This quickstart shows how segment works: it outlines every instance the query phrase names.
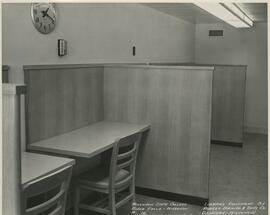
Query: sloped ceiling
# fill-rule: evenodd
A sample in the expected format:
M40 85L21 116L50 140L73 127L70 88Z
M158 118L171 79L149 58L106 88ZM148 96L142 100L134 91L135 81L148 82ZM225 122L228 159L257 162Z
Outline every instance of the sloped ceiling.
M195 24L208 23L213 23L222 22L221 20L217 18L203 10L191 3L143 3L143 5L150 7L157 10L168 14ZM267 4L265 3L238 3L238 4L242 9L253 21L258 22L266 22L267 20Z

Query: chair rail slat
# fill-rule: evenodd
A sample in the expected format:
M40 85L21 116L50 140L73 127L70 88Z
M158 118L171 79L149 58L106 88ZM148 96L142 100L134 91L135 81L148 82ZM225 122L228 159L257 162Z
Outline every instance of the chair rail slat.
M60 192L59 192L53 197L47 201L39 205L26 209L26 214L28 215L37 214L41 212L45 211L50 208L59 201L60 198L63 198L64 193L65 195L65 190L60 190Z
M124 153L118 154L117 156L117 160L121 160L128 157L133 155L136 151L136 148L132 148L132 149Z
M78 207L82 209L91 210L96 212L105 214L109 214L109 211L106 209L98 207L96 207L84 204L80 203L82 204L79 204Z
M120 181L115 184L115 188L117 188L117 189L123 186L126 186L124 185L130 182L130 181L133 177L133 175L130 175L124 179Z
M30 182L22 188L22 206L21 211L22 209L21 215L34 215L46 212L46 211L51 210L45 214L54 215L60 215L64 214L66 201L67 191L69 186L72 170L72 165L68 165L56 171L34 181ZM28 201L35 197L38 194L43 194L45 195L49 194L48 191L54 191L53 196L48 199L39 200L38 203L33 206L28 206Z
M56 209L49 214L50 215L61 215L62 209L63 209L62 205L59 205Z
M123 163L119 164L117 164L117 170L120 170L125 168L128 167L133 164L133 160L135 160L133 158Z
M121 200L117 203L116 204L116 208L119 208L120 207L129 201L133 198L133 195L131 194L129 195L123 199Z

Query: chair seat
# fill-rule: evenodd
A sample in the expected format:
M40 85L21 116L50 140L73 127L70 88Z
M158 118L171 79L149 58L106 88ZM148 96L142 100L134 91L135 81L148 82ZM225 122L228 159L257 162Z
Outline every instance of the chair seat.
M81 175L77 180L78 185L82 185L99 188L106 189L109 187L109 169L107 168L102 167L98 167L94 169L93 169L90 171ZM122 169L117 171L115 177L115 181L116 183L121 181L129 177L130 175L130 173L126 170Z

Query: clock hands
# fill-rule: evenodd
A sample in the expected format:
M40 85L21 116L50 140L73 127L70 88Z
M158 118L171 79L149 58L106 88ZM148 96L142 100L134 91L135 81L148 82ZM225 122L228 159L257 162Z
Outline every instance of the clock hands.
M46 11L41 11L43 15L41 16L44 17L46 16L51 19L51 20L54 25L54 19L49 15L48 14L49 7L48 9L47 7Z
M42 17L48 16L47 15L49 8L47 8L46 11L42 11L43 15Z
M47 14L45 15L51 19L53 24L54 24L54 19L52 17Z

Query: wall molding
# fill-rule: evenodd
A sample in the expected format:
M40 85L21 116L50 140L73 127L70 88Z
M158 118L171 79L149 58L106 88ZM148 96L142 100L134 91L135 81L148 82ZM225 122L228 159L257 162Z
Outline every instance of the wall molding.
M208 205L209 201L209 198L205 198L192 196L188 195L180 194L169 192L162 191L153 189L146 188L138 186L136 186L135 191L136 189L136 194L138 194L152 197L157 198L159 198L167 200L179 202L191 204L195 205L204 206Z
M241 147L243 146L243 143L241 142L237 142L223 141L215 140L211 140L211 144L222 145L226 146Z

